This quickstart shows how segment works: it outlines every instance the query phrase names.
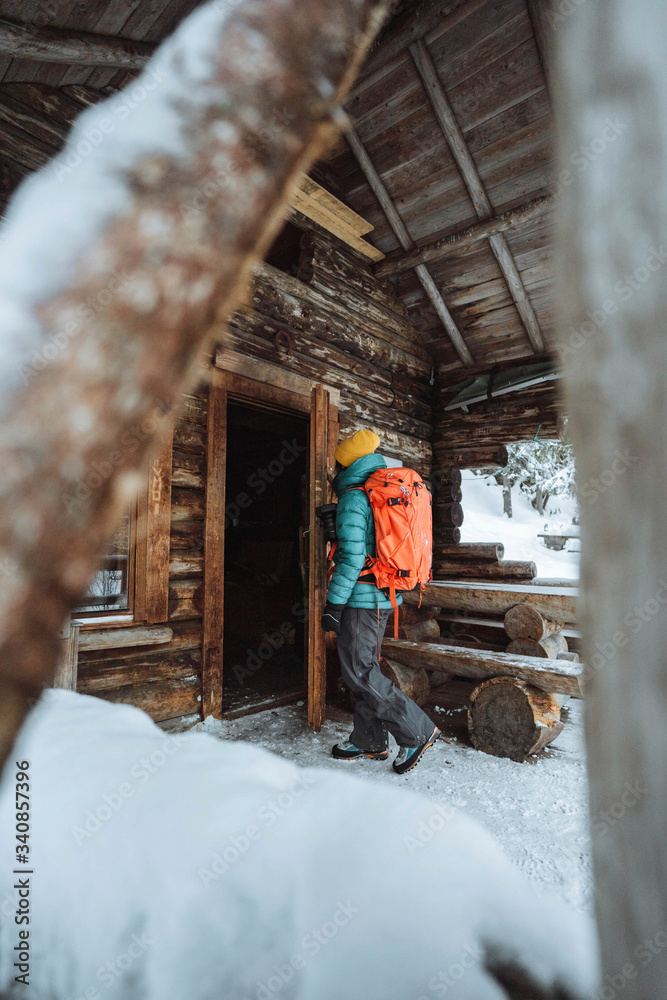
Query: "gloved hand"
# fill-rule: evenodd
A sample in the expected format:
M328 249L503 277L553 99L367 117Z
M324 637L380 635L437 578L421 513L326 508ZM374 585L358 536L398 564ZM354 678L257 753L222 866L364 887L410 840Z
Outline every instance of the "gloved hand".
M340 632L342 615L345 605L334 604L327 602L323 611L321 622L321 626L325 632L333 631L338 635Z

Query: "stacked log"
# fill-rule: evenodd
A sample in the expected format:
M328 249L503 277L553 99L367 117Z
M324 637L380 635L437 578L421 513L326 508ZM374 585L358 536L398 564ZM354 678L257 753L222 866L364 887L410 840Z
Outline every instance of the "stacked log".
M564 622L547 618L539 609L523 604L508 609L504 618L505 631L511 640L506 649L508 653L542 658L557 659L559 654L568 653L568 641L562 633Z
M441 612L441 608L428 606L416 607L400 604L398 614L398 638L414 641L440 641L440 628L437 618ZM394 617L392 613L388 620L385 632L386 636L394 636Z
M463 509L461 505L462 495L462 476L460 468L441 466L436 464L431 479L433 494L433 531L434 553L439 546L458 543L461 537L460 528L463 521Z
M533 580L537 575L536 563L525 561L503 561L504 547L501 543L457 543L444 537L440 528L442 521L442 510L446 509L448 517L458 513L455 508L461 508L459 504L442 504L437 501L434 505L434 532L433 573L434 579L465 579L481 581L490 580ZM462 523L463 511L460 509L460 518Z
M446 645L385 638L382 644L382 654L409 667L448 672L456 676L484 680L499 676L514 677L550 694L556 693L578 698L582 697L583 674L581 664L558 660L552 660L460 648Z
M570 696L582 697L582 672L579 663L465 649L452 646L384 639L383 654L415 672L420 670L449 672L458 677L476 678L482 681L471 694L468 715L469 736L475 748L497 756L523 761L530 755L538 753L556 739L563 729L560 713L562 706Z
M434 459L439 466L449 464L460 468L503 467L507 464L506 442L531 440L539 428L540 438L558 438L560 427L560 406L556 382L549 382L505 395L474 403L466 413L461 409L445 411L441 401L439 413L436 404L434 436ZM442 401L448 399L447 394L441 394ZM443 376L451 381L451 373Z

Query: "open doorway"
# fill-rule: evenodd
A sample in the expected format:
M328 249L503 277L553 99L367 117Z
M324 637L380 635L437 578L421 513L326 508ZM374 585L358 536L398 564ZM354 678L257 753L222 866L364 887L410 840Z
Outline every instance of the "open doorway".
M308 467L309 445L309 418L302 414L230 399L227 408L227 424L224 589L223 704L224 713L241 711L271 699L285 699L307 695L307 670L306 623L309 503Z

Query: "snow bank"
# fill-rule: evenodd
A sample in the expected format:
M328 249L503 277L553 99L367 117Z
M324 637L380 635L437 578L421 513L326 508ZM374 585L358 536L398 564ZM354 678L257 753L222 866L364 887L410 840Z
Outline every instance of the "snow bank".
M486 477L476 476L471 470L463 473L463 504L465 516L461 530L461 542L502 542L505 547L504 559L536 562L539 577L577 580L579 576L579 541L571 540L562 551L548 550L537 534L547 529L555 532L560 528L572 532L572 517L577 512L574 499L563 497L551 497L543 517L533 508L528 497L517 488L512 489L513 518L509 518L503 514L502 486L491 476Z
M298 767L246 744L220 741L202 733L168 737L139 710L64 691L48 691L25 724L11 761L30 760L32 811L30 868L15 862L14 766L6 768L0 790L0 994L41 1000L137 998L180 1000L293 997L321 1000L413 1000L445 995L462 1000L494 1000L502 995L484 962L514 960L540 982L562 984L572 996L586 997L594 986L594 950L590 924L561 906L540 900L478 823L410 793L367 784L344 775ZM14 923L21 877L30 883L30 991L14 983L19 926Z

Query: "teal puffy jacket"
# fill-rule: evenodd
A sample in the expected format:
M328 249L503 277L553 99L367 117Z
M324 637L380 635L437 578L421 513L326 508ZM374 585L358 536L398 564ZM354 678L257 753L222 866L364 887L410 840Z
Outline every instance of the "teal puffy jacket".
M372 454L358 459L338 474L333 484L338 500L336 519L337 545L334 558L335 567L327 593L327 602L354 608L391 608L391 601L385 591L378 590L374 583L361 583L357 581L368 555L375 556L375 537L374 520L370 503L365 493L353 487L362 486L373 472L387 466L383 456ZM397 594L397 604L403 599Z

